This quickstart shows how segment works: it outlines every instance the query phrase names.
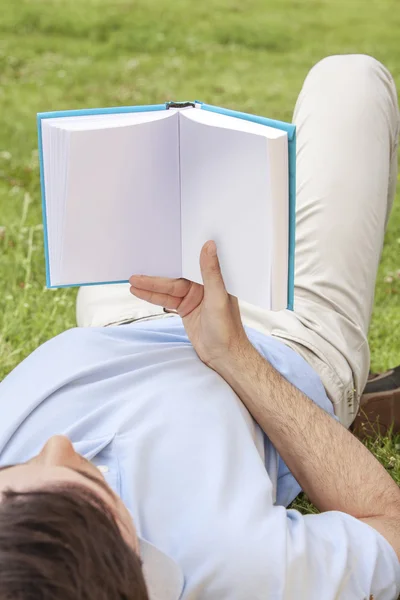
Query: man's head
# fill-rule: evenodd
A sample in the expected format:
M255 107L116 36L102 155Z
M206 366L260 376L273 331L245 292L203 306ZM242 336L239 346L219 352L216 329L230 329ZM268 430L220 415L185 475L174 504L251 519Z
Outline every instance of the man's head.
M140 563L138 539L129 513L120 499L113 493L96 467L75 452L69 440L62 436L55 436L49 440L39 455L27 463L0 469L0 600L54 600L149 600Z

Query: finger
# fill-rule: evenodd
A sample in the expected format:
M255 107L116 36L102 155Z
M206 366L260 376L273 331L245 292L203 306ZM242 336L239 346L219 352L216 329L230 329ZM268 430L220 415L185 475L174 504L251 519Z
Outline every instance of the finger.
M209 294L215 296L215 295L226 296L227 294L223 279L217 254L217 249L214 241L209 241L203 246L200 257L200 264L204 287L205 289L205 295Z
M177 297L184 297L190 289L190 282L185 279L176 279L157 277L153 277L142 275L133 275L128 282L135 288L145 290L152 292L165 294Z
M189 314L195 309L199 306L203 299L204 293L204 286L196 283L192 282L188 293L182 300L178 311L180 316L183 318Z
M182 301L182 298L163 293L153 292L148 290L137 288L131 285L130 291L133 295L140 299L144 300L150 303L172 310L177 310Z

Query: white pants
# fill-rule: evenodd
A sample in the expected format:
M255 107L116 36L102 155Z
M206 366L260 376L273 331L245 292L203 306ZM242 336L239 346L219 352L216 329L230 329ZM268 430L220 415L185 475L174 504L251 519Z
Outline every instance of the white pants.
M390 73L376 59L361 55L328 57L317 64L307 76L295 108L294 121L297 127L297 189L295 295L294 311L269 312L241 302L241 313L244 324L281 340L305 358L318 373L342 423L348 427L355 417L369 370L369 351L367 337L374 297L375 281L387 223L394 197L397 178L397 147L399 120L396 89ZM80 288L77 300L77 320L79 326L104 326L138 319L166 317L162 309L135 298L129 292L129 286L123 284Z

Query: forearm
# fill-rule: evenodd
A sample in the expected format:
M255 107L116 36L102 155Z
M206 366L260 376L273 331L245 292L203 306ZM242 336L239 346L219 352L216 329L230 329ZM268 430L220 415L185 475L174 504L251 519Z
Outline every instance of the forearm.
M241 347L213 368L230 384L267 435L309 498L321 511L340 510L358 518L374 517L387 514L391 511L399 511L400 491L394 482L375 458L352 434L286 380L248 343Z

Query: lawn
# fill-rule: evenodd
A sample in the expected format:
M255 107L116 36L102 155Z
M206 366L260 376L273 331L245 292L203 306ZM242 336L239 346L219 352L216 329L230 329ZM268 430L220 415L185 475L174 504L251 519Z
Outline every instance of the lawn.
M102 106L156 103L172 99L195 99L290 121L293 107L304 77L313 64L327 54L360 52L374 55L388 66L400 86L400 13L397 0L371 0L367 3L356 0L208 0L198 3L181 0L85 0L0 0L0 367L0 380L17 364L40 344L74 324L75 290L45 290L45 283L35 114L40 111ZM372 369L381 370L400 363L400 204L398 193L388 232L377 281L375 308L370 333ZM371 448L400 484L400 436L370 442ZM313 510L305 501L300 501L303 510Z

